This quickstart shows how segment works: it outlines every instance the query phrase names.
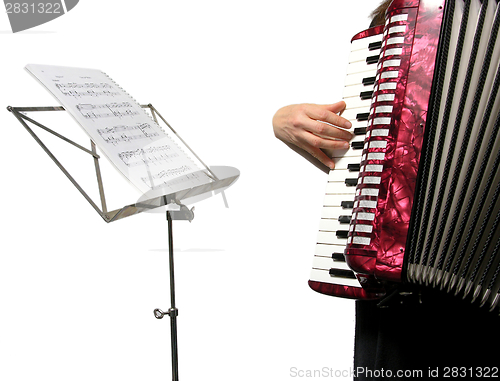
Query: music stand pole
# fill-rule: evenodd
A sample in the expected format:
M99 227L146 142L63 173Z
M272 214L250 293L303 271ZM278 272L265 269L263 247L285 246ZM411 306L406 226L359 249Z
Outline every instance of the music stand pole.
M177 335L177 320L178 310L175 305L175 292L174 269L173 247L172 218L171 213L167 210L168 234L169 260L170 290L171 302L171 306L167 313L170 317L171 335L171 346L172 368L172 381L179 381L178 374L178 358Z
M173 203L168 203L168 207L174 205L176 209L170 210L167 209L166 214L168 226L168 240L169 262L170 293L171 305L168 311L164 312L159 309L154 309L154 314L157 319L161 319L166 315L170 316L171 336L171 349L172 371L172 381L179 381L178 370L178 356L177 333L177 322L178 310L175 304L175 287L174 264L173 233L172 227L174 218L176 220L187 220L191 221L194 218L193 207L190 211L185 205Z

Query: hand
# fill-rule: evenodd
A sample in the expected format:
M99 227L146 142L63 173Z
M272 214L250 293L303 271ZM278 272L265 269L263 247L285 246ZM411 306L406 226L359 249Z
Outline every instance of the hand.
M351 123L339 115L345 108L345 102L341 101L330 105L304 104L292 105L284 107L278 110L273 118L273 128L276 137L286 143L292 144L304 150L325 165L332 169L335 167L333 160L324 153L321 149L345 149L349 147L349 142L352 137L352 133L344 129L351 128Z

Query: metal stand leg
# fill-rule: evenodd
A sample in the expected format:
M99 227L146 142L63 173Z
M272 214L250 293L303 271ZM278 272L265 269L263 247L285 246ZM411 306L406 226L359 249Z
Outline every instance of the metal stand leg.
M171 306L167 312L164 312L159 309L154 309L154 314L157 319L161 319L166 315L170 316L171 334L171 346L172 368L172 381L179 381L178 370L178 357L177 334L177 322L178 310L175 305L175 289L173 241L172 223L173 219L188 220L190 221L194 218L193 209L190 210L182 205L179 211L166 211L168 226L168 238L169 260L170 293L171 301Z
M178 374L178 357L177 334L177 322L178 310L175 305L175 293L174 270L173 245L172 222L172 217L169 211L167 211L168 231L169 259L170 286L171 306L168 312L169 317L170 315L171 335L171 343L172 365L172 381L179 381Z

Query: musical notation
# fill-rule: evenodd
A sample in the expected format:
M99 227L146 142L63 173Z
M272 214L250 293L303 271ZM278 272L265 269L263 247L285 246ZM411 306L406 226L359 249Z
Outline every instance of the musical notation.
M120 159L129 167L132 167L140 165L162 165L176 159L180 155L169 146L161 146L159 147L151 147L143 149L138 149L134 151L124 151L119 154ZM178 168L167 171L172 171L171 174L179 170ZM164 169L157 175L161 177L161 173L166 171ZM180 168L188 168L187 166L183 166Z
M142 179L143 181L154 180L160 180L162 183L187 172L191 172L192 168L184 165L184 166L179 167L166 170L162 170L156 174L148 177L143 177Z
M121 118L124 117L130 117L139 115L139 112L137 110L133 110L132 105L128 102L121 102L119 103L91 104L78 104L76 107L79 112L87 119L93 119L115 117Z
M115 89L111 84L105 83L96 83L90 82L81 83L72 82L68 83L56 83L55 86L61 93L63 95L67 97L73 97L77 98L88 97L112 97L119 96L120 92Z
M180 185L187 185L191 184L194 185L198 184L200 180L204 180L206 183L206 177L203 173L197 172L192 172L192 168L188 166L183 166L167 170L163 170L154 175L146 176L142 177L142 181L148 186L152 189L162 188L167 186L172 189Z
M121 142L128 142L132 140L139 139L152 139L160 134L148 123L139 123L135 125L121 125L103 129L98 129L97 133L102 137L103 141L109 144L117 145Z
M141 107L137 102L103 72L98 70L40 65L27 65L26 69L30 72L52 92L61 103L76 119L95 143L120 171L142 192L148 192L153 186L152 182L162 182L166 179L172 179L176 176L183 177L188 171L197 172L201 170L192 158L187 155L188 149L181 149L182 142L173 140ZM208 176L204 178L200 175L200 183L206 183Z

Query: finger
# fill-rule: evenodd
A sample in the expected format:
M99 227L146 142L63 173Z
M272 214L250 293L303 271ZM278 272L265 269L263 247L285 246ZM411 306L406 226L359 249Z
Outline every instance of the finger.
M311 119L304 121L304 129L308 132L323 138L332 139L339 139L345 141L350 141L353 136L351 132L331 125L327 123Z
M328 139L322 138L320 142L318 144L320 149L337 150L342 150L349 149L350 145L349 142L341 140Z
M349 143L344 140L325 138L306 131L301 131L303 132L296 136L298 144L302 145L302 148L306 147L307 150L312 149L349 149Z
M346 107L346 103L344 101L340 101L329 105L322 105L324 106L331 111L340 115L343 113Z
M308 152L319 161L326 166L331 169L335 169L335 163L332 158L328 157L322 150L318 149L311 148Z
M295 146L296 145L306 151L322 163L331 169L334 169L335 165L334 160L321 150L323 149L328 150L343 150L349 148L349 143L339 140L335 140L322 138L306 131L303 131L303 133L296 136Z
M327 106L319 106L306 109L306 115L312 119L328 123L334 126L347 129L352 127L351 122L344 118L334 112L330 111ZM338 111L341 111L340 106Z
M313 133L319 136L329 139L339 139L345 141L349 141L353 138L353 134L349 131L320 121L315 121L315 127Z

